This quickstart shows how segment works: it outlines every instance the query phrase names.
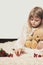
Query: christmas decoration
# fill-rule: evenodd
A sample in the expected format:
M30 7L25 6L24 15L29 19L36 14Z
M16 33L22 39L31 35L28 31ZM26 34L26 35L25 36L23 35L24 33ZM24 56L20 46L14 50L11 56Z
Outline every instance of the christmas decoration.
M34 53L34 57L37 57L35 58L39 57L43 57L43 53L42 55L40 54L38 54Z
M4 51L1 47L0 52L0 57L13 57L13 54L10 53L9 55L5 50Z

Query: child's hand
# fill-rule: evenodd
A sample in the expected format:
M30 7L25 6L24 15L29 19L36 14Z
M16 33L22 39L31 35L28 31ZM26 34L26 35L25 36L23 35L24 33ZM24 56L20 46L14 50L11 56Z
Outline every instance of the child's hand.
M23 49L19 48L20 49L15 50L15 54L18 56L19 56L24 52Z
M37 45L37 47L35 48L39 49L43 49L43 41L40 41Z

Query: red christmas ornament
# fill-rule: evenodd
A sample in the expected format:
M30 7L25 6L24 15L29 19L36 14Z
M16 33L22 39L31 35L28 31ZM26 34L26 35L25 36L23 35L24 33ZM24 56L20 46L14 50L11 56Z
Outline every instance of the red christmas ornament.
M34 53L34 57L38 57L38 54Z

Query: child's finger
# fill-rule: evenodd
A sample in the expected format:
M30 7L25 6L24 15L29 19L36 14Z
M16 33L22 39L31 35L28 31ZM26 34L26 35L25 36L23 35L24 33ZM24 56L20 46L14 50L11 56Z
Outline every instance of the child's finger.
M17 50L13 49L13 50L15 53L16 54L17 54Z

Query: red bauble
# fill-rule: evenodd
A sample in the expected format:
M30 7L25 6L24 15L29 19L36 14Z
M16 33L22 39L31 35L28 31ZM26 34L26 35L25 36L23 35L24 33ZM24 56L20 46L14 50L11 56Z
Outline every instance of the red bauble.
M34 53L34 57L38 57L38 54Z
M41 55L38 55L38 57L41 57Z

